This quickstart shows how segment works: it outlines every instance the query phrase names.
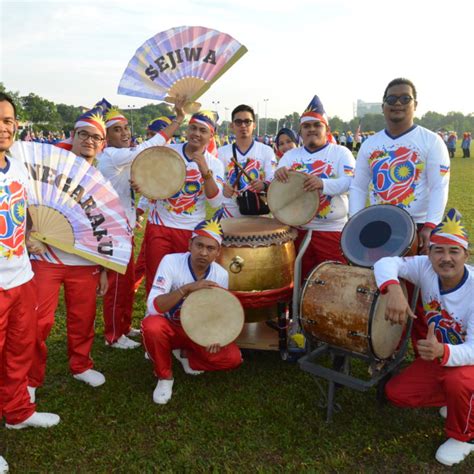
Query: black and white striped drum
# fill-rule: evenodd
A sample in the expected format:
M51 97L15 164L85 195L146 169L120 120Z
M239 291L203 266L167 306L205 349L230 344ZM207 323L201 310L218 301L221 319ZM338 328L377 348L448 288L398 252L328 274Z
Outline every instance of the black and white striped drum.
M372 268L375 262L384 257L411 255L416 254L418 242L416 225L410 215L399 207L387 204L367 207L355 214L346 224L342 232L341 245L343 253L347 260L354 265L368 268Z

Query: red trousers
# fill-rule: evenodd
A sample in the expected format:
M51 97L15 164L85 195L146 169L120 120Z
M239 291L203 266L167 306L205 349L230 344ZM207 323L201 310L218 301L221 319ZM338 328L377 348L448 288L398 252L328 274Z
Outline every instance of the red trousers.
M30 417L35 411L35 404L31 403L27 389L28 381L28 373L33 357L33 353L36 336L36 294L34 282L30 281L22 285L8 290L0 289L0 419L5 417L8 424L18 424Z
M69 366L73 374L81 373L93 367L93 362L90 354L94 338L94 326L96 311L96 292L99 282L99 266L70 266L37 261L32 261L32 265L35 275L34 280L36 284L38 297L38 331L36 341L34 358L29 374L29 385L35 387L42 385L44 380L46 367L47 351L46 341L54 323L54 317L58 302L60 287L64 284L64 294L66 306L66 319Z
M306 278L310 272L312 270L318 265L326 261L335 261L347 264L347 261L342 252L340 243L341 237L341 232L337 231L313 231L311 240L302 259L302 279ZM298 252L303 239L307 232L306 230L298 230L298 235L295 243L296 251Z
M419 358L399 374L390 379L385 388L388 399L394 404L401 407L437 407L447 405L447 417L445 427L446 435L460 441L467 441L474 438L474 366L444 367L435 362L423 360Z
M236 344L232 343L224 347L217 353L211 354L203 347L193 342L185 333L182 327L161 316L148 316L142 322L142 331L144 344L147 352L153 362L155 375L161 379L172 378L172 350L177 349L186 349L189 362L191 369L209 371L236 369L242 362L242 358L240 350Z
M157 269L161 261L164 256L173 253L179 253L188 251L189 243L192 234L192 230L179 229L148 223L145 234L146 256L146 294L149 295Z
M103 301L104 329L104 334L106 341L110 344L115 343L122 335L126 334L130 331L132 318L133 309L135 276L135 267L133 249L131 256L125 275L123 275L111 270L107 270L108 282L108 290Z

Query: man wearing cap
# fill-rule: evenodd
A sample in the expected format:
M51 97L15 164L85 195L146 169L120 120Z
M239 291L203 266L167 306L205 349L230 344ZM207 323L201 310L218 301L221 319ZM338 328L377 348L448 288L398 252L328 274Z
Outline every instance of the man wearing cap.
M255 140L253 134L255 130L255 113L252 107L242 104L232 110L231 121L231 129L235 134L235 143L222 146L217 151L217 156L224 166L225 176L223 208L225 217L242 217L236 199L241 192L248 191L257 193L264 192L273 178L274 166L276 161L274 153L271 147ZM231 159L234 155L246 173L241 172Z
M99 171L109 180L119 196L126 213L131 229L135 227L136 219L135 195L130 183L131 175L131 166L136 156L145 149L154 146L163 146L180 126L185 117L184 112L178 103L176 111L177 118L170 120L147 140L135 147L130 148L131 134L127 119L107 102L108 106L105 116L107 146L97 157ZM109 288L104 298L104 333L106 344L113 348L126 349L132 349L141 345L127 336L139 336L139 330L131 328L135 280L135 270L133 250L126 273L122 275L112 270L107 270Z
M398 78L391 81L385 89L382 108L387 127L364 141L357 156L355 174L350 190L349 209L350 217L365 207L368 194L370 199L370 205L385 204L396 205L409 213L418 227L419 254L428 254L431 230L441 221L448 198L450 159L444 142L437 134L414 123L414 116L417 104L417 92L414 84L408 79ZM425 335L427 330L420 318L414 322L412 330L412 340L416 350L416 341Z
M0 408L0 419L6 418L6 428L19 429L30 427L49 427L58 424L60 420L57 414L36 412L36 406L31 400L27 389L28 381L28 371L34 355L33 350L36 334L36 290L26 245L27 223L27 199L28 176L24 163L10 154L10 149L14 142L18 124L16 116L16 108L11 97L0 92L0 273ZM0 469L7 469L6 461L0 456Z
M424 319L429 328L426 337L418 341L419 357L403 371L389 380L385 388L387 398L398 407L443 407L439 413L446 418L445 430L448 440L437 449L436 458L440 463L450 466L462 461L474 448L474 307L472 303L474 294L474 268L465 264L469 257L467 233L461 222L461 216L455 209L451 209L440 224L431 233L428 256L401 257L387 257L380 260L374 266L375 277L380 290L387 293L386 318L395 324L405 322L408 315L415 318L399 284L399 278L403 278L420 287L424 314L416 316Z
M296 242L297 248L301 243L308 229L312 230L312 238L302 260L302 278L306 277L312 268L321 263L328 260L346 262L340 248L341 231L347 221L348 203L347 193L354 174L355 161L350 150L334 143L323 106L317 95L312 100L300 119L300 133L303 143L303 147L292 149L285 153L278 165L275 175L276 179L283 182L288 181L288 171L293 170L308 174L304 187L305 191L320 191L319 207L314 218L308 223L299 228Z
M238 367L242 361L240 350L234 342L222 348L219 344L202 347L192 341L185 333L180 323L180 309L185 298L191 293L200 289L218 287L228 288L228 274L215 260L219 254L222 241L222 230L217 217L197 224L188 244L188 252L169 254L163 258L156 273L152 287L147 300L147 316L142 323L143 340L148 354L154 365L155 374L159 379L153 394L153 401L158 404L165 404L171 399L173 382L171 353L181 362L186 373L198 376L203 371L226 370Z
M186 252L188 245L189 239L195 226L206 217L206 202L213 208L219 207L222 202L223 165L207 151L207 147L215 131L215 113L207 111L201 111L191 117L187 130L187 141L184 143L168 145L180 155L186 167L185 183L177 193L169 198L155 201L150 204L145 242L147 255L146 262L146 290L149 295L157 268L163 257L169 253Z
M54 323L55 310L58 306L60 286L64 285L66 312L67 336L69 367L74 378L96 388L106 382L104 375L93 369L94 363L90 355L94 338L94 326L96 311L96 296L104 296L108 287L106 270L94 263L81 257L65 252L47 244L42 255L31 255L34 278L38 294L38 331L33 363L29 372L29 388L31 399L35 400L36 388L42 385L45 377L47 354L46 341ZM103 114L108 104L104 99L79 117L75 124L71 139L62 143L61 147L69 150L76 155L83 158L91 165L104 146L106 130Z

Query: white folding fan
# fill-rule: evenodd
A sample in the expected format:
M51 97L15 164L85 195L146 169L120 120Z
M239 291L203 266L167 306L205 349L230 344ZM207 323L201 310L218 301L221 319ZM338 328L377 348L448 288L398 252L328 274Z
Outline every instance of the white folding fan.
M119 94L162 100L173 103L179 98L185 97L188 101L185 106L185 110L189 113L193 113L199 110L200 104L194 101L207 91L209 87L247 52L247 48L229 35L215 30L202 27L181 26L159 33L145 42L137 51L129 63L121 79L118 89Z
M27 142L16 142L11 150L14 157L23 161L29 173L30 183L28 194L28 207L33 223L32 237L42 242L119 272L124 274L131 255L131 232L125 213L115 190L97 169L89 165L86 160L58 147L46 144Z

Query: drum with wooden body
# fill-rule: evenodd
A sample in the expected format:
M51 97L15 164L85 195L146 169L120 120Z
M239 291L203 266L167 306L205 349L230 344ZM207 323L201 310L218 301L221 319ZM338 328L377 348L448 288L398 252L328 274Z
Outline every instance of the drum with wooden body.
M131 170L131 179L139 186L141 194L150 199L165 199L169 198L175 194L181 189L185 182L186 174L186 166L182 158L176 151L169 147L163 146L156 146L147 148L139 153L132 163Z
M221 252L217 260L229 273L229 288L240 300L244 307L246 315L246 322L270 320L277 316L277 302L290 300L292 291L295 255L294 240L296 236L296 231L274 219L263 217L244 217L221 220L224 235Z
M386 296L381 294L378 290L372 270L365 268L343 265L333 262L324 262L316 267L309 276L302 293L300 313L300 322L307 337L358 354L378 360L385 360L391 357L399 345L404 329L403 325L393 325L385 319ZM402 288L406 296L406 286L401 282Z
M185 300L181 308L180 314L180 318L183 329L192 341L202 346L206 347L212 344L228 345L236 339L242 330L244 322L244 311L242 306L237 297L227 290L220 288L210 288L199 290L191 293Z
M416 225L410 215L399 207L387 204L367 207L355 214L345 225L341 236L341 246L344 255L352 264L368 268L373 267L374 263L381 258L389 256L395 256L416 255L418 243Z
M277 180L273 180L268 189L267 198L268 205L274 217L282 223L292 226L296 226L303 225L311 221L317 213L319 206L319 194L317 191L309 192L304 190L304 184L307 174L294 171L288 171L288 182L284 183Z

